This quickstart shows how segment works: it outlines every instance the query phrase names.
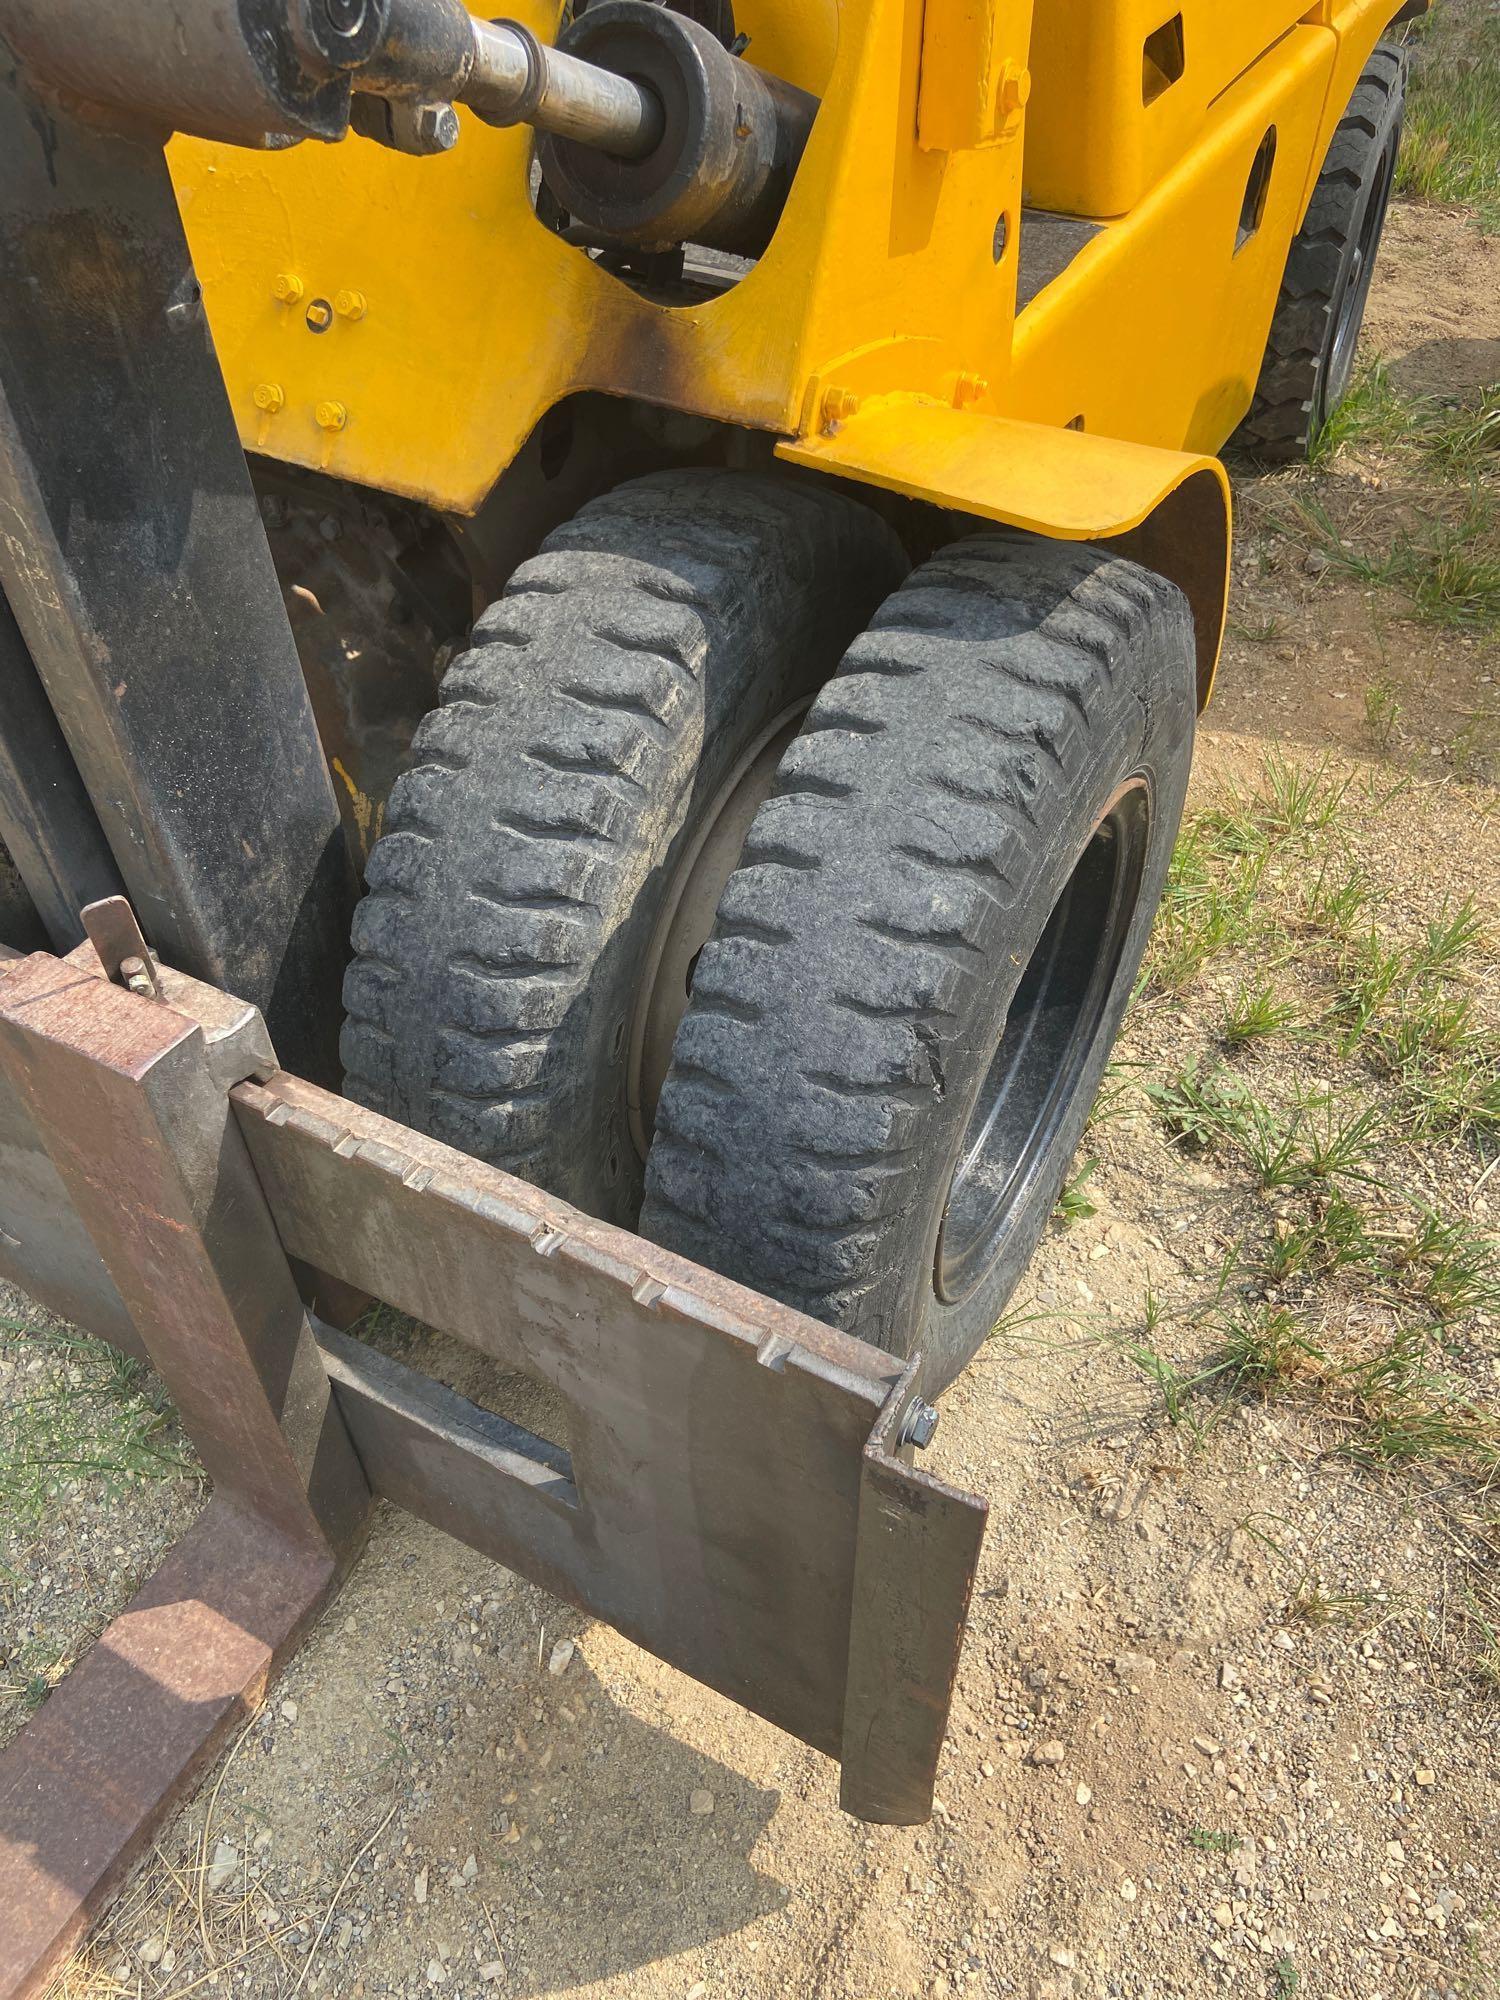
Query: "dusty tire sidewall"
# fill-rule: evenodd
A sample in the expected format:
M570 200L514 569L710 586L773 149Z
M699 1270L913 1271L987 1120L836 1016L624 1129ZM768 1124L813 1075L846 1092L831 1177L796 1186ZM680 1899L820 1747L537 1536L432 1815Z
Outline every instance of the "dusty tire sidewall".
M1014 944L989 981L972 992L950 1044L950 1087L930 1129L926 1201L911 1219L906 1323L916 1327L913 1344L924 1353L924 1392L933 1396L951 1383L992 1331L1030 1261L1050 1218L1087 1123L1137 978L1165 883L1184 804L1193 749L1195 717L1189 692L1153 690L1144 737L1127 724L1139 712L1134 689L1116 691L1118 714L1102 732L1101 748L1073 786L1068 813L1032 858ZM971 1295L949 1304L937 1295L934 1274L938 1237L952 1175L1012 1001L1054 908L1116 794L1136 782L1146 786L1149 814L1139 885L1115 973L1099 1014L1085 1064L1027 1185L1006 1221L998 1254ZM962 1050L961 1071L952 1063L951 1049Z

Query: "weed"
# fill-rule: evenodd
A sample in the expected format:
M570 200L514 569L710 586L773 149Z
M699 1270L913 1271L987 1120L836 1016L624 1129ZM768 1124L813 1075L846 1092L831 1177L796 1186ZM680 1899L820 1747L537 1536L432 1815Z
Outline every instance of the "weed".
M1231 1047L1237 1047L1281 1033L1297 1020L1297 1010L1293 1005L1277 1000L1272 986L1267 981L1253 991L1242 984L1226 1001L1224 1008L1223 1040Z
M1200 1851L1227 1855L1235 1851L1239 1844L1240 1836L1227 1830L1202 1828L1195 1826L1188 1831L1187 1840L1189 1845Z
M174 1416L161 1385L136 1361L109 1346L66 1331L24 1326L15 1320L0 1321L0 1351L25 1343L48 1353L56 1364L53 1382L38 1393L13 1400L0 1409L0 1501L17 1521L39 1518L65 1482L81 1476L99 1477L108 1492L147 1478L194 1476L195 1469L178 1444Z
M1500 231L1500 56L1486 23L1472 25L1442 12L1416 24L1411 37L1414 57L1397 185L1404 192L1422 199L1472 207L1482 229Z
M1357 1625L1368 1615L1374 1602L1370 1593L1330 1590L1313 1581L1301 1584L1288 1602L1288 1615L1296 1621L1317 1627L1333 1624Z
M1413 955L1412 970L1419 976L1444 976L1456 970L1470 954L1481 938L1482 928L1475 900L1470 895L1450 915L1446 903L1440 918L1427 922L1424 940Z
M1348 937L1370 903L1372 892L1368 876L1358 867L1340 875L1334 873L1330 862L1325 859L1303 891L1303 917L1310 925L1339 937Z
M1402 712L1394 684L1383 675L1367 685L1364 700L1366 726L1380 751L1388 750L1395 726Z
M1296 1278L1323 1279L1346 1267L1370 1265L1376 1261L1377 1251L1368 1233L1364 1213L1333 1188L1305 1221L1298 1223L1279 1221L1264 1258L1264 1271L1269 1282L1282 1284Z
M1299 1089L1283 1116L1255 1097L1239 1078L1224 1070L1202 1074L1195 1062L1186 1066L1173 1081L1146 1085L1146 1092L1175 1138L1204 1147L1216 1141L1237 1149L1252 1167L1262 1189L1297 1190L1341 1177L1368 1181L1383 1130L1379 1108L1371 1104L1343 1113L1329 1093Z
M1085 1192L1087 1183L1098 1169L1101 1162L1097 1156L1089 1158L1065 1186L1057 1199L1056 1212L1066 1225L1097 1215L1097 1206Z
M1293 508L1303 535L1314 543L1329 566L1370 588L1385 588L1405 597L1420 618L1451 627L1492 629L1500 624L1500 571L1494 503L1482 486L1475 482L1460 506L1433 507L1410 527L1399 527L1385 539L1379 552L1360 548L1341 536L1321 502L1309 497Z
M1484 389L1476 405L1457 405L1434 409L1423 431L1423 449L1441 469L1457 476L1470 477L1484 466L1490 454L1500 452L1500 383Z
M1264 616L1249 622L1233 622L1230 628L1236 636L1253 643L1262 644L1270 643L1282 636L1284 629L1281 619L1273 614Z
M1466 1586L1463 1591L1464 1609L1467 1620L1475 1629L1478 1635L1469 1657L1469 1668L1481 1682L1492 1690L1500 1690L1500 1635L1491 1619L1491 1614L1500 1615L1493 1603L1482 1602L1472 1589Z
M1432 1331L1408 1324L1368 1357L1349 1363L1338 1374L1336 1386L1346 1403L1353 1428L1343 1447L1348 1457L1388 1467L1435 1460L1447 1462L1486 1479L1500 1472L1500 1417L1470 1400L1452 1381L1431 1364Z
M1476 1312L1500 1308L1500 1264L1488 1238L1463 1221L1445 1219L1430 1211L1423 1211L1418 1225L1410 1237L1392 1242L1387 1268L1415 1301L1424 1305L1442 1325L1449 1324Z
M1285 1307L1262 1304L1235 1313L1225 1324L1221 1359L1231 1372L1235 1388L1252 1389L1263 1394L1296 1382L1321 1380L1328 1369L1327 1357L1307 1334L1299 1317Z
M1283 1953L1277 1960L1273 1970L1274 1985L1273 2000L1294 2000L1301 1987L1301 1976L1289 1954Z
M1475 1037L1462 1042L1447 1063L1425 1069L1414 1065L1402 1077L1413 1136L1422 1137L1442 1130L1486 1144L1500 1137L1500 1041L1493 1036Z
M1378 358L1361 369L1342 401L1332 410L1311 443L1310 462L1319 469L1326 468L1347 445L1362 444L1389 450L1406 440L1410 427L1410 410L1391 383L1386 363Z

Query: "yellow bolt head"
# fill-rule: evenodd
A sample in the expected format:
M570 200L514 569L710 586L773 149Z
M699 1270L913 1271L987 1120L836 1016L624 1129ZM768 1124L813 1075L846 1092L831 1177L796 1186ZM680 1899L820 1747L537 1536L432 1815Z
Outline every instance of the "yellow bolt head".
M343 429L347 423L348 415L346 408L341 402L334 400L323 400L316 405L315 414L316 422L322 428L329 431L338 431Z
M285 395L282 386L273 382L261 382L254 387L253 398L256 407L266 414L273 415L277 413L285 406Z
M286 304L295 304L302 298L305 288L301 279L292 273L282 272L277 275L273 283L273 293L277 300Z
M352 321L363 319L367 310L367 303L364 293L354 289L342 289L336 295L334 301L334 309L337 314Z
M1001 114L1007 117L1015 115L1024 109L1029 100L1033 88L1030 71L1012 59L1008 59L1003 66L997 91L997 105Z

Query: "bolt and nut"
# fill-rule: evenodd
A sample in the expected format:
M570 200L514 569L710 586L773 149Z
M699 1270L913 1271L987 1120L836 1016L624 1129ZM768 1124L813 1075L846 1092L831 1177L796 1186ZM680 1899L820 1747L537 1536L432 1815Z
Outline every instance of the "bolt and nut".
M914 1399L905 1412L900 1431L899 1440L900 1444L909 1444L918 1449L925 1449L931 1442L937 1428L939 1413L933 1406L920 1399Z

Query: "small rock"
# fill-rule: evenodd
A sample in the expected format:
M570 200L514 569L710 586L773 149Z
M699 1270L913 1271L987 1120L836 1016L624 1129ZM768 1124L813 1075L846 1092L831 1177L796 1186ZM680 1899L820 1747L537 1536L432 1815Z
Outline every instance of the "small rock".
M1113 1667L1116 1677L1126 1683L1135 1683L1155 1676L1158 1662L1151 1656L1137 1652L1126 1652L1115 1657Z
M713 1794L705 1788L694 1788L690 1794L689 1809L692 1814L699 1816L709 1815L714 1811L715 1802Z
M576 1649L574 1640L569 1637L558 1641L551 1650L548 1661L548 1672L554 1676L559 1676L565 1672L573 1657Z
M478 1975L481 1981L487 1983L501 1979L505 1973L505 1962L501 1959L495 1959L481 1964L478 1968Z
M1213 1921L1222 1929L1228 1929L1232 1926L1234 1918L1232 1906L1226 1902L1220 1902L1214 1909L1212 1913Z
M280 1714L282 1719L289 1723L296 1723L300 1711L297 1702L291 1698L282 1702L280 1706Z
M470 1883L476 1879L478 1872L477 1857L472 1852L466 1858L460 1871L461 1879L466 1883Z
M226 1887L233 1877L239 1858L237 1848L228 1839L220 1839L216 1845L206 1875L206 1887L210 1893L217 1893Z
M138 1949L137 1955L141 1962L148 1965L156 1965L161 1961L165 1947L165 1941L160 1937L152 1937L143 1943Z
M703 2000L708 1991L707 1982L700 1980L694 1982L687 1991L684 2000Z
M345 1917L340 1926L336 1940L336 1949L341 1953L347 1952L352 1941L354 1930L353 1918Z
M435 1957L430 1960L426 1970L426 1977L429 1984L438 1985L445 1983L448 1978L448 1971L440 1959Z
M1033 1760L1036 1764L1053 1767L1060 1766L1065 1760L1067 1754L1065 1744L1055 1739L1039 1744L1033 1753Z
M1238 1686L1240 1682L1240 1676L1237 1668L1231 1662L1222 1663L1219 1670L1218 1681L1220 1688L1227 1689Z
M1090 1787L1085 1783L1080 1782L1077 1786L1075 1792L1075 1800L1081 1806L1088 1806L1092 1801L1093 1795Z
M425 1863L414 1877L413 1886L413 1892L416 1902L420 1905L424 1905L427 1899L429 1882L429 1868Z
M1434 1788L1437 1782L1435 1770L1430 1767L1418 1767L1413 1774L1415 1783L1421 1788Z
M1052 1964L1066 1970L1074 1969L1077 1963L1077 1955L1073 1949L1055 1942L1049 1948L1048 1956Z
M1118 1886L1118 1893L1121 1899L1128 1903L1133 1903L1137 1900L1138 1892L1137 1885L1133 1879L1127 1877L1122 1879Z

